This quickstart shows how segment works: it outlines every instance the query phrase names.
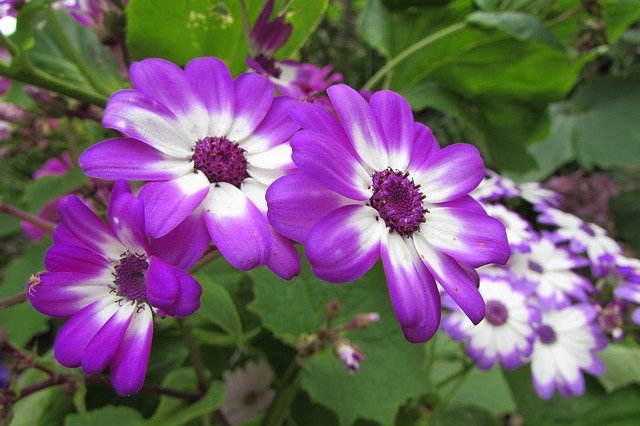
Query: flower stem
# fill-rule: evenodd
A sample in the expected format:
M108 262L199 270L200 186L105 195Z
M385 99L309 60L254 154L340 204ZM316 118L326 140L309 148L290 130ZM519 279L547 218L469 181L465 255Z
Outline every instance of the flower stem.
M187 346L189 353L189 357L194 369L200 392L206 392L209 386L209 383L207 377L207 371L199 349L190 325L187 324L184 319L177 318L177 321L181 329L185 343Z
M56 226L56 224L52 222L42 219L7 203L0 203L0 211L15 217L23 221L28 222L45 230L49 232L52 232Z
M452 381L454 382L451 388L442 399L437 406L431 415L434 417L443 411L455 395L465 381L469 373L472 369L474 363L465 363L464 367L459 371L446 378L437 384L437 388L440 388L448 384Z
M22 303L26 300L26 296L24 292L20 292L11 296L0 298L0 310L10 307L14 305Z
M290 407L294 400L301 386L302 372L302 368L299 357L296 355L289 365L283 376L282 380L272 403L262 422L262 426L279 426L284 423L288 415Z
M458 22L460 23L453 24L418 41L407 48L391 59L370 78L362 88L369 90L381 80L382 80L384 76L402 62L418 51L443 38L466 27L465 22Z

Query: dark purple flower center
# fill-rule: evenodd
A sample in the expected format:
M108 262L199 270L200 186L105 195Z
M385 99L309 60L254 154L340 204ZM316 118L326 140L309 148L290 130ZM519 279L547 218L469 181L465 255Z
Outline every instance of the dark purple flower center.
M506 307L500 302L493 300L491 300L486 303L486 318L489 323L495 326L499 326L505 324L508 318L508 312Z
M247 161L244 154L244 150L238 146L238 144L230 141L224 137L206 137L196 142L192 159L194 161L195 169L204 173L211 183L225 182L233 185L239 187L247 176Z
M279 78L282 72L282 70L278 67L276 65L274 58L266 56L262 54L260 54L254 58L256 62L258 62L266 72L276 78Z
M539 339L540 339L541 343L546 344L553 344L557 339L555 331L548 325L543 324L538 327L537 331Z
M146 279L146 273L149 266L145 255L126 253L115 267L116 274L115 283L118 286L116 290L118 294L125 297L130 300L143 301L147 298Z
M540 274L542 274L544 270L542 266L538 263L534 261L530 260L528 262L528 266L530 270Z
M589 224L585 223L582 223L579 228L590 236L593 237L596 235L594 231Z
M420 186L415 184L408 173L387 169L373 174L372 178L373 184L373 195L370 199L370 206L377 210L380 216L391 230L403 236L408 236L415 232L425 220L424 214L428 211L422 207L424 196L420 190Z

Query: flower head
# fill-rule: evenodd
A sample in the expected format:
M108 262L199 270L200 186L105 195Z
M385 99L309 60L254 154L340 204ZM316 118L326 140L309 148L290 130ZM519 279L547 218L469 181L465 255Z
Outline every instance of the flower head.
M528 295L522 291L514 289L508 280L501 278L494 278L481 275L479 289L485 301L486 317L475 327L462 312L457 309L450 313L443 319L442 328L456 340L462 340L466 342L466 351L481 369L491 369L498 360L506 369L513 369L522 365L533 349L533 342L536 336L535 324L540 320L540 312L528 302Z
M74 19L80 24L87 27L96 27L104 24L105 14L116 11L117 8L113 2L109 0L59 0L52 3L52 8L67 10ZM124 4L128 3L128 0L123 0L122 3Z
M108 179L120 178L151 181L142 188L140 195L146 206L146 224L150 235L161 238L193 213L205 224L214 243L223 256L238 269L246 270L265 264L286 280L299 273L299 258L291 242L274 231L267 222L265 192L271 182L294 169L288 139L299 127L289 116L287 111L295 101L284 97L275 98L273 85L264 77L256 74L243 74L234 80L223 62L215 58L198 58L188 63L184 70L165 60L149 59L133 64L130 71L134 88L117 92L109 101L104 114L103 125L122 132L126 137L104 141L90 148L81 155L79 163L88 175Z
M366 359L366 356L363 354L353 345L347 340L342 339L336 343L334 350L340 361L343 366L348 369L349 373L353 375L359 370L360 366L360 362Z
M274 20L269 20L274 7L274 0L266 0L262 10L250 33L250 42L252 50L255 56L270 57L287 42L291 34L293 28L291 24L285 22L284 15L278 15Z
M541 321L537 329L537 336L532 355L532 373L534 386L538 394L545 399L550 399L556 388L563 397L582 395L584 391L584 382L583 371L596 376L604 374L606 365L597 357L596 352L604 348L607 344L606 339L594 322L596 318L597 312L591 305L576 305L559 310L552 310L543 312Z
M504 224L510 246L521 251L528 251L530 242L536 240L537 236L529 222L516 213L508 209L503 204L493 204L483 203L484 210L491 216L499 220Z
M468 194L483 179L484 167L477 149L470 145L455 144L441 150L427 126L414 122L409 104L396 93L385 91L374 94L369 103L357 92L344 84L328 88L328 94L339 120L314 104L299 104L290 112L303 128L292 137L293 161L301 171L284 177L273 183L267 193L270 222L281 233L305 245L306 254L316 275L329 282L348 282L361 276L382 256L393 308L407 339L413 342L427 341L436 331L440 321L440 298L434 279L438 280L474 323L481 321L485 312L483 300L477 288L477 276L473 268L493 262L506 263L510 252L503 224L489 216Z
M165 239L150 239L145 230L144 206L142 201L132 195L125 181L117 181L108 208L108 224L106 224L75 196L68 196L60 202L59 211L61 221L54 233L54 245L47 251L44 262L47 271L31 278L27 291L30 302L40 312L55 317L70 317L57 334L54 345L54 355L61 364L68 367L81 367L86 374L98 373L109 366L113 384L117 392L125 396L141 390L146 372L153 332L153 315L187 316L195 312L200 304L201 287L185 270L201 256L202 251L194 253L195 247L190 245L188 227L184 224Z
M251 419L255 417L262 411L269 407L275 395L274 390L270 387L273 380L273 374L265 361L261 360L257 362L249 361L244 367L231 371L227 371L223 373L224 385L227 392L227 397L221 409L222 413L229 423L235 425Z

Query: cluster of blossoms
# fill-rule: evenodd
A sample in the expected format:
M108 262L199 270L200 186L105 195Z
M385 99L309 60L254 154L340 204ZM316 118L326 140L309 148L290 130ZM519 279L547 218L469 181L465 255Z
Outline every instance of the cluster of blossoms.
M563 397L584 393L584 372L597 376L604 374L606 368L596 353L607 346L607 334L616 340L621 338L625 311L630 303L640 304L640 261L625 257L621 246L599 226L559 209L564 198L536 183L518 184L489 170L485 180L472 195L481 202L487 212L504 223L513 254L506 266L491 266L480 269L480 290L486 301L486 317L476 328L450 303L444 302L452 310L442 322L442 328L454 338L465 342L468 355L483 369L489 369L499 362L504 368L513 369L531 361L534 387L542 398L550 398L556 388ZM505 205L517 205L517 199L525 200L524 210L536 217L532 223ZM606 300L612 287L615 300ZM632 318L637 324L640 319L636 310Z

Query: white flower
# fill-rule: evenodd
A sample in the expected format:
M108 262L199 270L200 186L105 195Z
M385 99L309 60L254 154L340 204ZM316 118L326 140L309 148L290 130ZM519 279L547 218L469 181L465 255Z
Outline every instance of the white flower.
M223 373L224 384L227 394L227 398L221 409L224 416L232 426L256 417L262 411L269 407L275 395L274 390L270 388L273 378L273 374L266 362L262 360L256 362L249 361L243 368L237 369L233 371L227 371Z
M507 237L509 243L512 247L517 248L522 251L527 251L529 246L530 241L535 240L536 236L532 231L531 225L519 215L500 204L483 204L485 211L491 216L503 223L506 229Z

